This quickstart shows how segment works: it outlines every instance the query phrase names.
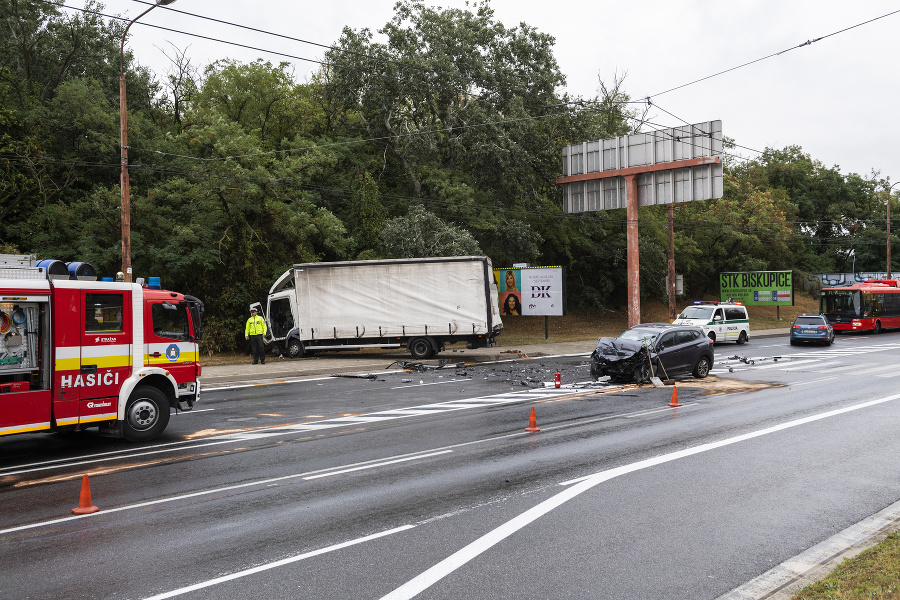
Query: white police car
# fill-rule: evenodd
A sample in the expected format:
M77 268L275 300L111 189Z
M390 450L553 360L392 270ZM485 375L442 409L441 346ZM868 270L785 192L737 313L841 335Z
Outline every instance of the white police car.
M750 332L749 319L746 307L739 303L728 303L695 301L693 305L686 307L672 323L678 325L694 325L702 328L707 336L714 342L731 341L742 344L748 341Z

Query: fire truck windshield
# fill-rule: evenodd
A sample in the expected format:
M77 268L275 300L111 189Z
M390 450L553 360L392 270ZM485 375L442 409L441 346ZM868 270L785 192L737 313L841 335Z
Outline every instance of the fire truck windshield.
M167 301L162 303L156 303L152 305L151 314L153 325L153 332L156 336L170 339L186 341L189 340L188 313L185 306L181 306L173 305Z

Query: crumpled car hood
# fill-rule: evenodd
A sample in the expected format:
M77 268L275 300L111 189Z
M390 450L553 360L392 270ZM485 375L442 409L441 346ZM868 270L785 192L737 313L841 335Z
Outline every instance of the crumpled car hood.
M633 375L636 368L649 364L652 356L655 364L657 358L656 353L651 351L649 357L643 342L637 340L623 339L608 337L600 337L592 356L601 366L605 374Z

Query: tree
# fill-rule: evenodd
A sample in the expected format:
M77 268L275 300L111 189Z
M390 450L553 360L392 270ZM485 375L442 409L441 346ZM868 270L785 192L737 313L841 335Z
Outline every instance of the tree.
M389 40L384 44L373 42L370 30L354 31L346 27L334 49L325 54L331 72L327 85L348 110L358 110L374 146L394 155L416 196L431 193L422 185L427 167L459 168L470 174L473 186L495 189L532 171L526 151L533 141L522 135L530 130L526 120L555 100L554 89L565 82L551 51L553 38L524 25L509 30L495 19L487 1L474 4L473 10L427 8L421 3L402 0L396 4L394 18L379 31Z
M283 140L293 139L299 131L304 115L302 99L302 87L296 85L289 70L289 63L283 62L276 66L260 60L245 65L226 58L206 67L201 90L192 97L194 109L206 112L213 111L238 124L247 132L257 136L265 149L277 149Z
M449 225L420 205L414 205L406 216L392 218L386 223L381 235L382 241L387 251L395 258L407 258L480 255L481 251L473 237L465 230Z

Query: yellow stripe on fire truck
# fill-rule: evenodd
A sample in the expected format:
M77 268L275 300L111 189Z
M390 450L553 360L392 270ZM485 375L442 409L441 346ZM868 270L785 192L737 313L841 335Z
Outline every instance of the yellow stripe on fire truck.
M188 342L180 344L172 342L173 343L150 343L145 345L146 350L144 359L146 364L153 366L163 366L196 362L197 358L196 344Z
M6 435L41 431L50 429L51 425L49 422L43 423L25 424L16 426L0 428L0 435Z
M79 371L82 364L94 364L99 369L131 366L130 346L126 344L119 345L70 347L57 347L55 356L54 367L56 371Z

